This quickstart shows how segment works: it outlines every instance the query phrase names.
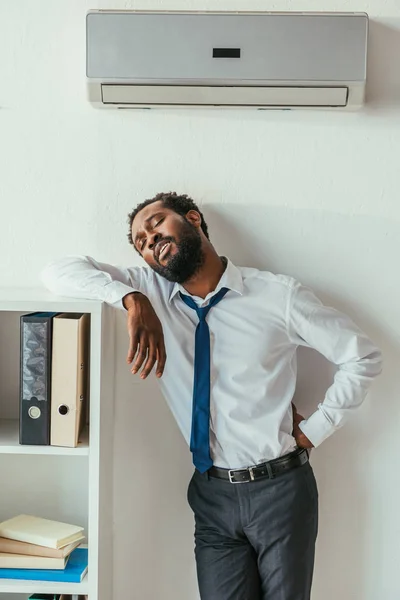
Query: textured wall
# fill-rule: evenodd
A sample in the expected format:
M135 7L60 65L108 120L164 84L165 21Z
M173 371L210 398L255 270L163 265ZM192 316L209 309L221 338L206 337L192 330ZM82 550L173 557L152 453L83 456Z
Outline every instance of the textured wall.
M217 248L238 263L291 274L313 287L324 300L350 313L385 352L385 371L355 420L313 452L313 463L320 489L321 516L313 600L398 600L400 593L398 575L400 520L397 513L400 485L396 463L399 415L397 358L399 354L399 210L398 193L400 142L400 5L396 0L324 1L323 10L366 10L371 18L367 108L355 114L312 112L163 112L95 111L85 101L85 15L87 8L111 8L321 10L321 2L204 1L92 2L77 0L2 0L0 7L0 270L2 285L37 286L39 269L50 259L69 253L88 253L103 261L125 264L138 260L126 242L126 214L137 202L164 189L189 193L202 204ZM154 381L140 383L129 375L125 363L127 344L123 314L119 315L115 441L115 598L139 598L143 600L195 600L197 596L192 546L192 517L186 504L186 485L191 472L190 456ZM306 415L310 414L330 381L329 367L312 352L301 352L298 403Z

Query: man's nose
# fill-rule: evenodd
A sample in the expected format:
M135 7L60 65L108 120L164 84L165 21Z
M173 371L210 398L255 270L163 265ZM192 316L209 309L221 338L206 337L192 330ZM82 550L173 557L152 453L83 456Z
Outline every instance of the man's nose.
M155 248L154 247L161 238L161 235L158 233L156 233L151 236L149 247L151 249Z

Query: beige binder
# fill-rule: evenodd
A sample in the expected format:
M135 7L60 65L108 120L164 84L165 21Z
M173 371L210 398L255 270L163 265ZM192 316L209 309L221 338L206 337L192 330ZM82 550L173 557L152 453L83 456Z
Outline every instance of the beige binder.
M85 421L85 410L88 376L89 323L89 314L63 313L53 319L52 374L50 441L52 446L74 447L78 445L79 437Z

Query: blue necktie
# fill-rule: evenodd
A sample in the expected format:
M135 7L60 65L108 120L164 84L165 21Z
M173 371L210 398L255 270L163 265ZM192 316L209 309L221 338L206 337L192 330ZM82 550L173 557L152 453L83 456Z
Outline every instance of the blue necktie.
M210 455L210 438L209 433L210 411L210 335L206 317L210 309L218 303L225 295L229 290L223 287L210 301L208 305L204 307L198 307L192 298L186 295L180 294L181 298L188 306L196 311L199 319L195 334L194 386L193 390L192 421L190 448L193 455L193 465L202 473L206 472L213 464Z

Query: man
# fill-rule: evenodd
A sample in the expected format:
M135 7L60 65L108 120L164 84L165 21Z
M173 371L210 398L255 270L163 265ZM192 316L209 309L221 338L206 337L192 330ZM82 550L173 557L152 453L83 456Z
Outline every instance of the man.
M52 263L43 271L43 281L51 291L63 295L99 299L126 310L130 340L127 361L133 371L145 379L154 367L164 395L192 451L195 470L188 489L188 499L195 516L195 551L201 600L306 600L310 598L318 515L318 494L313 471L308 460L308 449L319 445L340 427L364 399L371 382L381 369L381 354L347 316L324 306L309 289L290 277L234 266L227 258L219 256L210 241L204 216L190 197L167 192L140 204L129 216L129 240L150 268L119 268L84 257L70 257ZM334 382L315 412L307 419L293 412L292 401L296 383L296 347L313 347L338 366Z

